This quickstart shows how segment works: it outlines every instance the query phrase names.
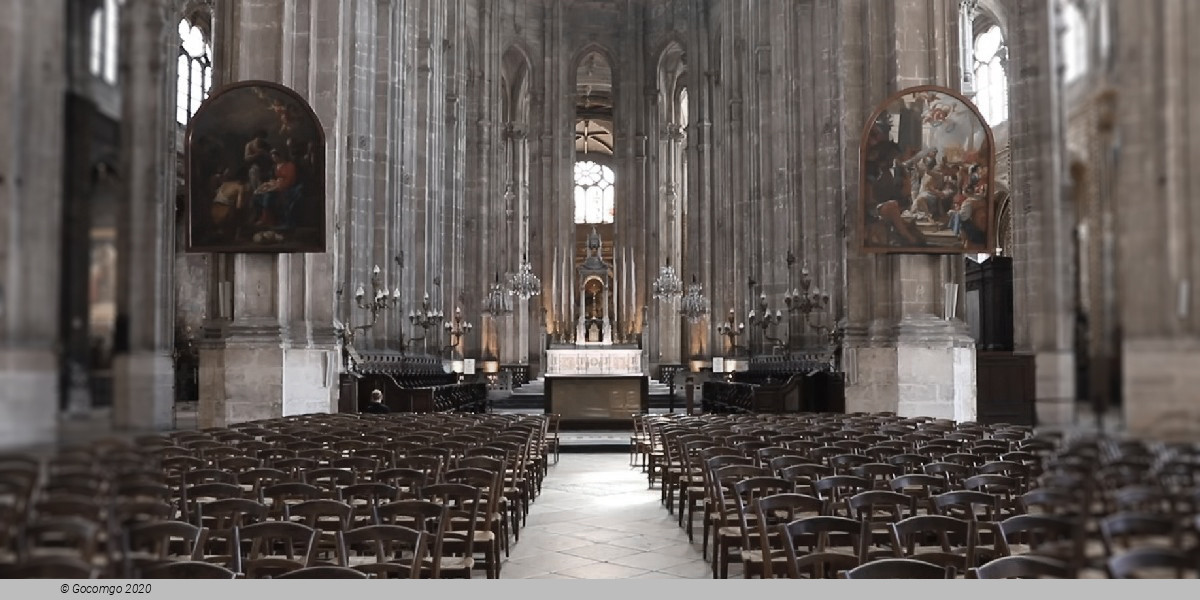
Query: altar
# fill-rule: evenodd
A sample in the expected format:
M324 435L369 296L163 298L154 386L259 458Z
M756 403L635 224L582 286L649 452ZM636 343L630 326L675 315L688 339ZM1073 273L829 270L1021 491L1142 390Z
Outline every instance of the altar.
M643 353L641 349L630 349L599 346L594 347L584 346L572 348L551 348L546 351L546 364L545 373L547 377L579 375L644 375L642 362Z
M622 311L618 283L620 279L616 266L603 258L604 247L594 226L586 241L586 255L581 263L571 260L568 268L563 269L563 285L555 286L568 292L554 305L563 314L544 352L545 412L561 415L564 422L585 423L592 425L615 425L614 420L629 421L632 414L647 413L649 405L649 379L645 354L628 326L633 311Z
M628 420L631 415L647 412L649 400L649 378L645 375L642 363L643 353L640 349L629 349L605 347L548 349L545 374L546 412L559 414L564 419L605 420Z

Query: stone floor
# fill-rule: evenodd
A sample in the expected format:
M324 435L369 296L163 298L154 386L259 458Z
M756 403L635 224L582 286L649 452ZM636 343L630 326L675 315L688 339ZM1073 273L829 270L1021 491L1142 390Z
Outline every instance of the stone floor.
M686 533L660 503L660 490L648 488L646 476L639 467L629 467L629 455L621 453L563 453L557 465L552 466L541 493L531 507L526 526L520 532L520 541L512 546L511 555L502 566L501 579L540 578L623 579L672 578L711 578L711 567L701 556L698 535L695 544L689 544Z

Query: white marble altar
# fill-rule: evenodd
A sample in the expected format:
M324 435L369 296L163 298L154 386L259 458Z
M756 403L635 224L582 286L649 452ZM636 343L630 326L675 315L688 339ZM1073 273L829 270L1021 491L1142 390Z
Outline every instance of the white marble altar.
M547 349L546 354L547 363L545 373L547 377L570 375L643 375L642 354L641 349L597 348L577 348Z

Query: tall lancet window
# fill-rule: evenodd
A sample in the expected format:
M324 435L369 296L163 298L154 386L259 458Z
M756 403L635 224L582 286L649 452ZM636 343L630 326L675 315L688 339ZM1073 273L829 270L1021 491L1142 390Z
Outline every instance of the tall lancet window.
M574 223L579 224L590 224L613 223L615 211L614 205L615 193L614 187L615 179L613 169L591 161L577 161L574 167Z
M91 15L88 28L89 60L89 72L109 84L115 84L117 79L118 41L120 0L103 0Z
M679 97L679 133L682 143L681 151L679 157L679 175L677 195L680 200L687 198L687 178L688 171L687 152L683 151L687 144L687 131L689 124L689 103L688 89L685 87L680 90Z
M977 91L975 103L989 125L993 127L1008 120L1008 86L1007 69L1008 49L1000 29L997 25L992 25L976 38L974 52L975 63L974 70Z
M202 30L185 19L180 21L179 26L180 43L178 59L177 108L177 122L184 125L196 111L207 96L212 83L211 47Z
M1069 83L1077 79L1086 73L1089 67L1088 38L1087 21L1082 10L1075 2L1067 1L1062 4L1062 30L1061 43L1063 66L1063 83Z

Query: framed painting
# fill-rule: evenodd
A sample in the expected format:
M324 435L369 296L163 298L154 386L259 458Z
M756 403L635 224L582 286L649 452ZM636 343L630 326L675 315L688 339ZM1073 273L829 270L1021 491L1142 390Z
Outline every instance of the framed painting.
M866 253L987 253L996 245L992 203L994 149L993 134L975 106L955 91L938 86L919 86L900 91L886 100L872 115L864 131L861 146L861 245Z
M214 92L199 108L188 124L185 149L187 207L186 244L187 252L252 253L326 252L325 142L323 128L308 103L294 91L277 83L262 81L240 81Z

